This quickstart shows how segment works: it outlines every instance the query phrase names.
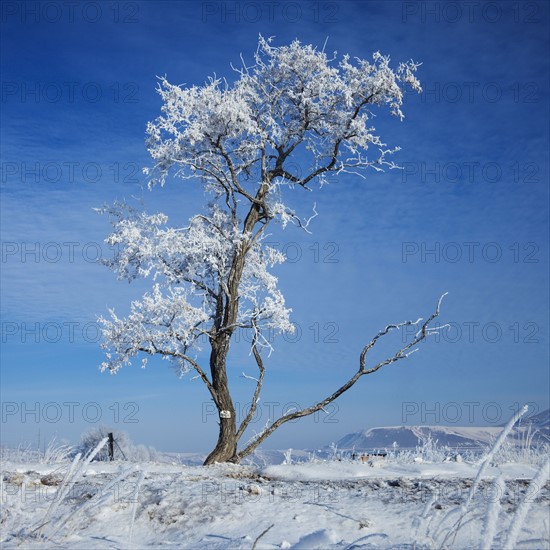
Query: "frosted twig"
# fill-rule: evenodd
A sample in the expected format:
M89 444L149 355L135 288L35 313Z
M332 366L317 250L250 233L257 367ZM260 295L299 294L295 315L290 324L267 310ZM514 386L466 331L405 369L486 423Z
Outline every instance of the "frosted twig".
M496 532L498 517L500 510L500 499L504 496L506 489L505 481L501 474L495 481L495 495L489 502L482 533L481 538L480 550L491 550Z
M243 371L241 374L242 379L243 378L253 380L258 383L259 381L259 379L255 377L248 375L246 375Z
M146 471L142 470L139 477L137 481L135 490L132 496L132 501L133 499L131 518L130 523L130 527L128 539L128 543L129 547L131 547L136 514L137 510L138 496L140 487L145 477Z
M479 484L483 476L493 457L503 444L507 436L517 422L528 410L528 405L525 405L522 409L515 413L499 435L493 446L490 450L483 458L479 469L470 489L465 503L460 507L449 512L448 515L458 511L462 514L443 540L442 546L446 545L448 539L452 536L454 541L468 511L468 509L476 493Z
M42 536L43 528L49 521L53 514L57 509L68 493L70 489L80 478L85 472L85 470L88 465L107 442L108 438L104 437L89 453L82 461L80 461L81 455L80 453L76 456L58 492L57 498L51 504L42 522L42 526L39 532L39 536ZM53 534L47 537L49 540Z
M532 480L527 491L522 501L518 507L514 515L503 546L505 550L513 550L517 547L516 545L518 537L524 522L535 496L541 489L549 478L550 458L547 458L541 466Z

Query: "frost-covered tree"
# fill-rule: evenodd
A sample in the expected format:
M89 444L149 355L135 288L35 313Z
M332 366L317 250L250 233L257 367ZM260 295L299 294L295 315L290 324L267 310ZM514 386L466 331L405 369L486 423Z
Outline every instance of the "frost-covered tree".
M387 109L401 120L404 86L422 91L415 74L418 64L410 60L391 69L390 58L375 52L372 61L327 55L313 47L296 41L287 46L275 47L261 36L252 63L239 66L234 83L212 77L204 86L182 87L161 78L158 91L163 101L162 115L148 125L147 146L155 165L146 171L150 186L165 184L168 174L202 185L211 198L208 206L190 220L187 227L168 227L165 214L148 215L120 203L102 209L111 215L114 229L106 241L119 250L109 265L123 280L150 277L154 282L151 292L131 304L131 312L123 319L110 310L111 319L101 319L107 354L101 369L114 373L140 354L161 356L174 362L180 372L195 371L205 385L219 412L219 441L204 463L242 460L283 423L317 412L353 386L359 378L409 355L432 330L428 326L439 313L439 305L428 319L388 326L361 350L358 370L341 388L312 406L285 414L240 448L238 444L255 413L265 374L266 331L293 332L290 311L269 268L286 260L283 255L263 242L267 227L276 222L306 227L308 222L285 204L285 195L324 184L328 175L346 172L363 176L368 172L397 167L388 158L396 149L387 148L374 129L372 109ZM258 369L250 410L238 426L227 376L228 356L235 330L252 329L251 353ZM367 354L382 336L406 324L418 324L418 334L391 357L369 368L366 363ZM197 361L198 340L206 338L211 352L207 366Z

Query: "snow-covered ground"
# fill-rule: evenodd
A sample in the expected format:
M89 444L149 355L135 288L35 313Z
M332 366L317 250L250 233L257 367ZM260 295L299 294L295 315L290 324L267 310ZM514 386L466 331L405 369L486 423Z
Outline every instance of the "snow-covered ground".
M71 486L62 481L70 467L70 461L53 465L7 461L2 464L1 548L45 547L50 548L204 548L208 549L261 548L478 548L494 534L491 547L502 548L512 524L522 526L515 548L549 548L550 532L549 514L550 488L546 471L539 488L531 483L540 469L538 462L489 464L476 488L471 504L467 504L480 465L463 460L440 462L413 461L405 463L389 458L367 462L344 460L318 460L287 464L271 464L251 466L217 465L206 467L173 463L144 463L133 466L124 462L90 462ZM528 512L522 523L515 515L519 509ZM304 453L292 453L291 461ZM527 500L531 504L528 510L522 507ZM61 500L57 496L64 490L66 494Z

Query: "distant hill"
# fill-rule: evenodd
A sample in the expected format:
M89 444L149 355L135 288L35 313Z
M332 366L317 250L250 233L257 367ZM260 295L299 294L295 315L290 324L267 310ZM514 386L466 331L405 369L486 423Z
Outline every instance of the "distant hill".
M550 409L541 412L536 415L530 416L525 419L520 420L520 424L526 425L530 424L537 428L542 429L548 430L550 427Z
M490 445L502 431L502 427L491 426L487 427L435 426L396 426L392 427L381 427L348 434L336 442L339 449L371 450L376 449L391 449L395 443L399 449L416 447L431 438L439 446L446 446L459 449L477 449ZM523 420L509 435L518 445L530 438L533 443L550 443L550 409Z
M515 439L519 442L531 437L532 437L534 442L545 442L550 443L550 408L536 415L531 416L525 419L520 420L516 428L511 435Z

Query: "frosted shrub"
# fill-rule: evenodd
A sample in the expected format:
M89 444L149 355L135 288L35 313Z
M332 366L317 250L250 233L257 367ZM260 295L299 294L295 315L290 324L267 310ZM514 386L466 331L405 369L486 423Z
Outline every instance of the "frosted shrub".
M103 426L93 428L81 435L81 442L77 450L82 453L87 453L97 445L97 443L107 436L109 432L113 433L115 443L114 448L114 460L126 460L132 462L146 462L158 460L158 452L152 447L148 447L142 444L134 445L126 432L113 430ZM109 461L109 456L108 445L105 445L98 453L95 457L95 460L102 461Z

